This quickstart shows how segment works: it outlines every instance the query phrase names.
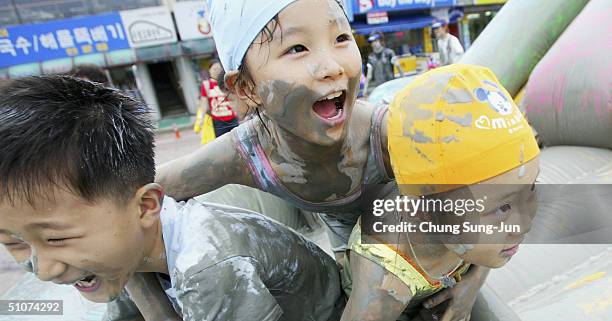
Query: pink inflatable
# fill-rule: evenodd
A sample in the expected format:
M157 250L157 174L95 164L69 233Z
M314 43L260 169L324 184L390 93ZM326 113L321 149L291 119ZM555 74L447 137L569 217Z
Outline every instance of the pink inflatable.
M524 102L530 123L537 129L540 139L545 146L563 145L586 146L605 148L612 148L612 18L612 0L591 0L537 65L530 77L526 89Z

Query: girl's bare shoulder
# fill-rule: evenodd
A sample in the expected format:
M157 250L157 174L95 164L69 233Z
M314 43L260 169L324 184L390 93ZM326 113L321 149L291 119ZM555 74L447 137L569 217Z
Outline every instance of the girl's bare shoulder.
M357 99L355 103L353 114L354 112L354 115L359 115L363 117L367 117L368 121L369 121L374 110L374 105L369 102L365 100L359 99Z

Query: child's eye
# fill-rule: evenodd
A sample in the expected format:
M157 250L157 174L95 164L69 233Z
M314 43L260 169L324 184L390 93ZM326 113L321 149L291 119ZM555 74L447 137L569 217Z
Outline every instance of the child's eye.
M351 38L351 36L347 34L342 34L337 37L336 41L340 43L341 42L345 42L350 40Z
M9 250L19 250L27 248L27 244L23 242L13 242L9 243L4 243L3 245Z
M25 243L19 242L13 242L9 243L3 243L4 246L9 247L13 247L22 245Z
M300 53L308 50L307 49L305 46L301 45L296 45L292 47L285 53L288 54L295 54Z
M55 246L59 245L63 245L68 238L59 238L57 239L48 239L47 242L51 245L55 245Z

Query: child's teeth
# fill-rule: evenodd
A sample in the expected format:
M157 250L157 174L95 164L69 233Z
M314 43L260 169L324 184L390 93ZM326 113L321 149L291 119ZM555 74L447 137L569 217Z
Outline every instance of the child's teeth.
M341 92L338 92L331 94L326 97L326 99L330 100L341 96L342 94Z
M78 281L77 284L78 285L81 287L89 287L94 286L97 280L95 278L88 282L83 280Z

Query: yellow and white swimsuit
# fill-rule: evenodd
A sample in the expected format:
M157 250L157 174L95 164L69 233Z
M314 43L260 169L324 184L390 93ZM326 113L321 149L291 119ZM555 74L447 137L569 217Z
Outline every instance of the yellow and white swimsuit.
M413 297L405 313L411 314L413 309L417 307L427 298L443 289L443 287L440 281L429 278L420 267L394 245L381 243L377 244L363 244L360 223L358 222L353 230L349 240L349 250L379 265L400 279L410 290ZM352 290L352 278L349 267L345 266L343 270L343 287L349 297ZM470 266L470 263L465 263L452 275L458 283L462 275L466 273Z

